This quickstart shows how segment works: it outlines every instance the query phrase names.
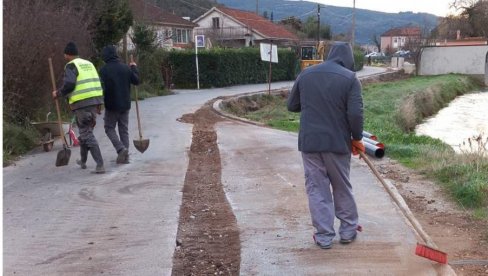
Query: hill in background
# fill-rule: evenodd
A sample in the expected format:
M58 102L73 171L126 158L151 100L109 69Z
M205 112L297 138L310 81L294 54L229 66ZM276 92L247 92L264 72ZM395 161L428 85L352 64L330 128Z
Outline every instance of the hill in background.
M438 17L432 14L424 13L403 12L399 13L388 13L362 9L356 9L356 42L361 44L372 43L372 37L376 35L377 37L391 28L411 25L420 26L421 29L429 32L437 26ZM287 17L294 16L304 21L310 16L317 17L317 3L305 1L267 0L259 0L259 14L262 15L266 11L269 17L273 13L273 18L275 22ZM333 35L342 34L350 34L352 27L352 18L353 8L321 5L320 19L322 24L330 24ZM256 11L256 1L228 0L217 0L217 2L231 8L252 11Z
M372 44L374 36L378 37L383 33L391 28L411 25L418 26L425 32L429 32L437 26L438 17L432 14L424 13L403 12L399 13L388 13L362 9L356 9L356 43L363 44ZM189 16L192 21L212 7L221 4L231 8L256 12L256 1L252 0L154 0L156 4L165 10L176 14L180 16ZM304 21L311 16L317 18L317 3L305 1L269 0L259 0L259 14L267 13L269 18L273 13L273 20L276 22L284 18L294 16ZM320 12L321 23L331 25L332 35L345 34L350 34L352 27L352 18L353 8L321 5L321 14Z

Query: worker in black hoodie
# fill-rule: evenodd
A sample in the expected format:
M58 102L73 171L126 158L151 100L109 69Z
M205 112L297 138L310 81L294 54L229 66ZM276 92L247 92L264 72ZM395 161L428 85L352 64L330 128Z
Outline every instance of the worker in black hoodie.
M105 132L112 143L117 153L116 164L125 164L129 163L129 135L128 131L129 113L131 106L131 98L130 94L131 84L138 85L140 82L136 63L131 61L129 65L122 63L117 54L115 46L109 45L102 49L102 57L105 64L100 70L100 78L103 90L105 109L104 124ZM118 128L118 135L114 128Z

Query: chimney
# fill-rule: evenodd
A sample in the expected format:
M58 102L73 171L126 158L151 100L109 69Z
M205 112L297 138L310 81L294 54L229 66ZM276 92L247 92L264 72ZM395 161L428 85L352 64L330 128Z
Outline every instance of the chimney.
M456 40L460 40L461 38L461 34L460 30L457 30L456 35L457 33Z

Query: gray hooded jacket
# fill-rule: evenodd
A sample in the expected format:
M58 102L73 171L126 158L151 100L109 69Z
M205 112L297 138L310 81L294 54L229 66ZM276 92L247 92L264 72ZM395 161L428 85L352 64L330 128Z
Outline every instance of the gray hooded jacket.
M363 105L361 91L361 84L353 71L354 61L351 46L347 43L340 42L333 45L325 62L308 68L301 72L297 78L290 93L287 104L288 110L292 112L301 112L298 142L298 149L303 152L330 152L342 154L351 153L351 139L362 140L363 124Z

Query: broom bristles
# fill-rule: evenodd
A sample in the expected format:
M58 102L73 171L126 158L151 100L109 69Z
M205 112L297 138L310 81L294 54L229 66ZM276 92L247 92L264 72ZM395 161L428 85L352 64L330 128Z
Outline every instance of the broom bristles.
M447 253L445 253L441 251L423 244L417 243L415 254L422 257L438 262L438 263L447 264Z

